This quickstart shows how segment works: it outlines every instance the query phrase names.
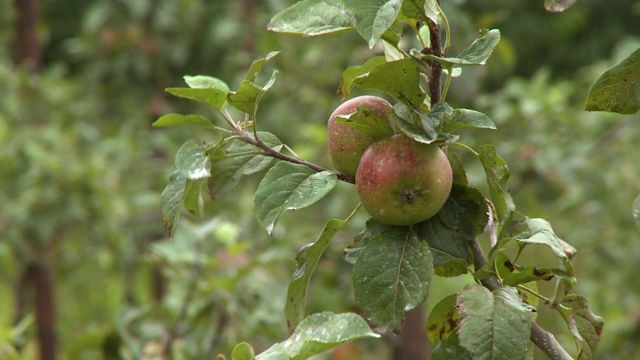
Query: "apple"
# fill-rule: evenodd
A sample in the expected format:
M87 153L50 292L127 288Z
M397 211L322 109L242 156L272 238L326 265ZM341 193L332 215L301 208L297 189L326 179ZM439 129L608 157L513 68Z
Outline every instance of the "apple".
M393 134L391 123L392 106L384 99L374 96L361 96L349 100L343 103L333 111L327 123L328 135L328 150L332 163L337 171L350 176L355 176L360 159L365 150L376 141ZM355 126L340 122L335 117L356 113L359 107L364 109L360 113Z
M364 153L360 161L356 176L356 187L363 206L374 219L389 225L411 225L431 218L442 208L450 194L452 186L452 169L446 155L437 144L426 144L415 141L403 134L397 134L378 141L371 145Z

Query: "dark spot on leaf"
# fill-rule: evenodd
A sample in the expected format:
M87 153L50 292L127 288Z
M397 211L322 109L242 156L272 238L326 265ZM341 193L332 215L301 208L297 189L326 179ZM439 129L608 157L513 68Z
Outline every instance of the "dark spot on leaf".
M513 272L515 269L514 265L508 260L507 260L504 262L504 266L511 272Z

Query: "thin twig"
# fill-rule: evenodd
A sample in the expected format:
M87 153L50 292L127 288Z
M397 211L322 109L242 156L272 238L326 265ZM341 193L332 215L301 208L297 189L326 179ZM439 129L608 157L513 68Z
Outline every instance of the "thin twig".
M292 157L281 153L273 149L268 145L260 139L247 135L239 137L241 140L262 149L264 155L297 164L303 165L317 172L329 171L322 167L299 158ZM341 173L337 173L337 177L339 180L353 184L355 184L355 179L352 177Z

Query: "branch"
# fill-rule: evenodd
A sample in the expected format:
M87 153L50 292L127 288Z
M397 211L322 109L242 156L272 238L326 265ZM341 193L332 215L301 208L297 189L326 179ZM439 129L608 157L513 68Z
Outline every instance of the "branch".
M532 325L530 340L552 360L574 360L557 340L554 335L548 332L534 322ZM486 258L480 245L476 237L471 243L474 259L474 267L476 271L480 270L486 263ZM501 286L497 278L493 277L489 277L481 280L482 285L488 289L493 291Z
M431 61L431 78L429 83L429 87L432 105L440 102L441 96L441 88L442 66L439 62ZM429 20L428 24L430 32L430 37L431 47L430 51L433 55L441 57L443 54L441 43L441 39L440 26L431 20Z
M264 155L297 164L303 165L317 172L327 171L329 170L322 167L299 158L289 156L281 153L272 149L272 148L257 137L250 136L245 133L240 135L240 139L245 142L255 146L262 150ZM355 184L355 179L352 177L341 173L337 173L337 177L339 180L353 184Z

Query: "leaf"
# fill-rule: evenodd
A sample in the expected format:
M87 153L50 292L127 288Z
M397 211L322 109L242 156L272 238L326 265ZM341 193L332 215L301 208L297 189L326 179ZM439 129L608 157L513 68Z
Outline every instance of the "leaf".
M304 36L314 36L347 30L355 28L355 18L354 14L347 10L343 0L303 0L284 10L274 16L268 24L268 30L280 33L298 34Z
M351 313L335 314L327 312L323 312L311 315L302 321L291 336L291 337L283 342L276 344L256 357L257 360L281 360L285 359L298 360L306 359L313 355L318 354L349 342L363 338L375 338L380 337L372 331L364 320L356 314Z
M425 1L424 2L424 9L426 16L436 24L440 23L440 22L442 11L437 0L427 0Z
M547 268L538 268L531 266L526 267L513 264L509 258L502 252L498 252L495 262L496 262L495 267L502 280L502 283L507 286L514 286L534 281L539 281L541 280L546 281L552 279L554 276L553 271Z
M422 143L429 144L435 141L437 137L435 130L431 129L426 129L423 127L412 123L402 118L396 118L395 124L398 129L404 134L410 138L418 142Z
M506 162L496 154L496 148L492 145L485 145L480 148L479 156L485 172L492 201L497 213L499 223L512 212L515 208L513 201L507 187L507 181L510 175L510 171Z
M459 332L458 331L460 344L472 354L473 359L510 360L518 360L526 358L532 323L532 309L520 301L517 291L513 288L501 287L492 292L480 285L474 284L469 286L459 294L457 302L459 311L462 316Z
M563 260L568 260L567 256L559 239L554 232L551 225L547 220L539 218L531 218L523 217L518 214L518 218L514 219L513 232L512 238L513 236L519 242L527 244L538 244L547 245L552 251L555 256ZM519 221L516 224L515 220Z
M285 314L290 332L292 332L304 318L307 289L313 273L321 257L331 240L341 228L345 225L347 221L336 219L331 219L326 223L320 236L314 243L305 245L298 253L296 258L297 268L291 281L288 286L285 309Z
M254 60L251 65L247 74L246 79L251 82L255 81L258 75L267 63L272 59L279 54L279 51L273 51L268 53L265 57L260 57Z
M346 115L340 115L335 117L337 122L347 124L365 134L379 139L386 137L391 136L395 133L385 118L378 115L368 107L362 105L357 107L356 112Z
M355 25L358 32L367 42L370 49L374 47L380 40L385 31L392 26L401 9L402 0L344 0L345 9L355 16Z
M187 76L182 77L190 88L196 88L203 89L207 88L212 89L217 89L222 91L228 93L230 90L227 84L223 81L215 77L199 75L195 76Z
M227 102L227 96L229 93L228 88L227 90L219 88L184 88L177 87L173 88L167 88L165 91L175 96L192 100L203 102L208 104L219 110L225 107Z
M431 354L430 360L471 360L471 356L467 350L459 344L459 337L457 333L453 333L442 341L436 346Z
M637 49L628 57L608 70L596 80L588 94L585 105L585 110L590 111L605 111L623 114L634 114L640 110L640 49Z
M368 74L373 68L386 62L385 56L378 56L370 59L365 63L361 65L356 65L347 67L343 72L341 78L341 82L337 93L343 95L344 97L348 96L353 86L354 80L359 77Z
M572 294L567 296L562 300L561 304L568 308L572 309L572 312L568 319L569 330L575 338L578 344L579 352L578 360L588 360L595 359L595 352L601 336L604 325L604 321L602 317L595 315L591 310L586 299L579 295Z
M364 231L362 231L355 237L354 242L349 245L344 251L345 255L345 261L353 265L355 264L358 258L369 242L372 238L378 235L390 227L390 226L381 223L373 219L369 219L366 223Z
M459 157L456 152L449 151L447 156L452 168L453 178L453 183L464 186L468 186L468 179L465 170Z
M457 309L457 294L452 294L443 299L430 311L426 326L426 333L428 337L433 343L437 343L456 333L458 328L461 317Z
M358 85L361 89L381 91L395 98L407 101L419 108L423 107L423 103L426 95L419 86L420 76L417 65L412 59L405 59L394 61L381 63L373 68L368 74L357 77L354 81L354 84Z
M433 259L427 243L419 240L409 227L386 227L384 230L372 237L365 246L355 263L353 272L354 288L356 303L372 326L382 331L390 329L395 332L400 332L404 321L404 312L419 306L427 297L433 274Z
M206 127L213 128L212 124L210 120L202 116L190 114L186 115L174 113L170 113L162 116L153 123L151 127L160 127L179 126L183 125L196 126L201 126Z
M249 80L243 80L240 85L237 91L229 94L228 99L229 104L246 113L252 115L256 115L259 103L262 97L271 87L275 82L277 73L277 71L274 71L269 81L263 86L259 86Z
M170 176L169 182L161 194L161 206L162 218L164 225L165 231L170 238L175 234L176 226L178 222L186 184L186 178L176 171Z
M478 111L466 109L455 109L452 115L446 118L441 131L444 132L450 132L462 129L471 128L479 128L496 129L495 123L486 115Z
M430 250L433 255L433 263L436 273L440 276L455 276L465 274L468 270L468 266L471 262L471 256L468 243L473 239L470 235L465 234L461 231L452 229L444 224L438 215L413 226L419 239L428 243Z
M175 165L180 174L186 178L192 180L206 178L211 176L211 166L207 152L210 147L207 143L192 139L183 144L176 154L175 159Z
M206 179L202 178L195 180L191 180L187 179L184 192L183 199L183 206L194 215L201 217L203 216L203 212L204 204L202 193L205 187L206 183Z
M268 233L272 233L275 224L285 211L302 209L315 203L331 191L337 183L337 177L335 173L327 171L317 173L305 166L281 161L268 171L258 186L255 197L255 206L259 223L266 229Z
M464 65L484 65L494 50L500 40L500 31L496 29L486 30L481 31L481 35L468 47L463 50L455 57L440 57L430 54L423 54L416 51L412 51L412 55L417 58L436 61L446 66L447 67L455 65L461 66Z
M544 6L547 11L556 13L565 11L566 10L572 6L578 1L576 0L545 0L544 5Z
M439 217L446 226L453 230L459 231L467 235L474 236L482 234L488 222L488 207L482 194L477 189L457 184L454 183L450 196L445 204L438 214Z
M246 175L250 175L265 169L273 163L273 158L262 155L262 151L256 147L238 140L236 140L227 147L224 152L220 151L210 155L212 165L211 170L212 176L209 181L209 191L211 196L215 199L220 199L224 197L237 186L242 176ZM258 131L258 135L260 139L276 151L280 151L283 145L279 139L271 133Z
M255 357L253 349L248 343L244 342L237 344L234 348L231 355L232 356L232 360L255 360Z

